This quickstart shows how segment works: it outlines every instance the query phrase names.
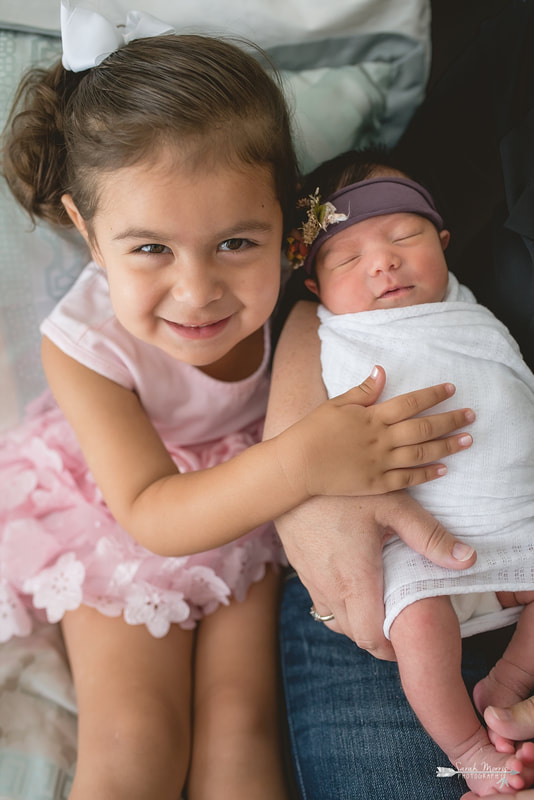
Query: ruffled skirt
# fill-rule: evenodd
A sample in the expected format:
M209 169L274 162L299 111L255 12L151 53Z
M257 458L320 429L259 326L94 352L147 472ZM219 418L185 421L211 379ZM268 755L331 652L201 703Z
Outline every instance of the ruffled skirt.
M130 624L144 624L154 637L163 637L174 622L184 628L193 628L197 621L234 597L242 602L250 585L263 577L267 564L286 564L285 557L273 525L269 523L225 546L188 557L164 557L156 555L141 546L119 526L110 513L86 465L74 434L48 393L32 407L26 421L0 442L0 642L14 635L25 636L32 630L32 613L53 623L61 620L65 612L83 605L91 606L108 616L122 616ZM170 453L181 472L208 468L224 461L258 441L261 436L260 423L212 443L186 448L169 447Z

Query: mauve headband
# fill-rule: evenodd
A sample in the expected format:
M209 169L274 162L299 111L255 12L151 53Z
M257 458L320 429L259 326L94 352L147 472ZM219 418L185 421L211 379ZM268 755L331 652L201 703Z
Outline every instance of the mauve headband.
M326 229L320 229L308 252L303 267L310 274L315 256L322 245L333 236L356 223L372 217L395 213L412 213L428 218L440 232L444 227L442 218L437 211L430 193L422 186L416 182L406 178L396 177L379 177L358 182L343 188L328 197L325 201L332 204L335 208L336 213L346 215L346 219L330 223Z

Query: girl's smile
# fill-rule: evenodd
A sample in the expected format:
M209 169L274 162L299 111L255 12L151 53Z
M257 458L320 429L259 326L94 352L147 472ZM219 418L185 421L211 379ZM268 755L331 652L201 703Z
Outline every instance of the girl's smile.
M179 335L189 339L208 339L215 336L222 331L229 322L231 318L230 316L216 322L195 325L191 324L185 325L167 320L168 325Z
M250 362L250 337L260 330L273 311L279 293L282 214L270 170L257 166L227 167L193 171L181 165L174 151L165 151L157 161L124 168L103 176L97 185L101 200L93 219L90 234L71 208L73 219L89 241L95 259L107 272L113 309L122 325L135 336L164 350L175 358L213 372L213 366L223 359L222 370L230 381L245 352ZM257 353L250 366L259 366L263 353L263 337L259 334L254 340Z

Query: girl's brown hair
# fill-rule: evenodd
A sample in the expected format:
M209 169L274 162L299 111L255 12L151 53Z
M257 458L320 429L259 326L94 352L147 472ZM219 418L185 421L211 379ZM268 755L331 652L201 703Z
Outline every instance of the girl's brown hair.
M66 71L60 63L48 70L32 69L19 86L4 136L3 171L13 194L30 215L62 226L71 224L60 200L63 193L70 193L86 223L90 224L98 204L97 183L99 175L157 156L162 146L169 145L181 147L190 166L221 164L221 160L232 166L259 164L270 168L286 220L294 204L297 167L291 139L289 117L282 91L254 56L228 41L196 35L167 35L133 41L109 56L99 66L79 74Z

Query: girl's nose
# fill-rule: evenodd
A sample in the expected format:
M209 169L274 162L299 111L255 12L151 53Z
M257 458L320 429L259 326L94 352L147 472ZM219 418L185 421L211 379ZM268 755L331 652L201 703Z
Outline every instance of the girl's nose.
M174 299L195 308L205 307L222 296L222 286L213 268L205 262L200 260L182 261L177 267L171 291Z

